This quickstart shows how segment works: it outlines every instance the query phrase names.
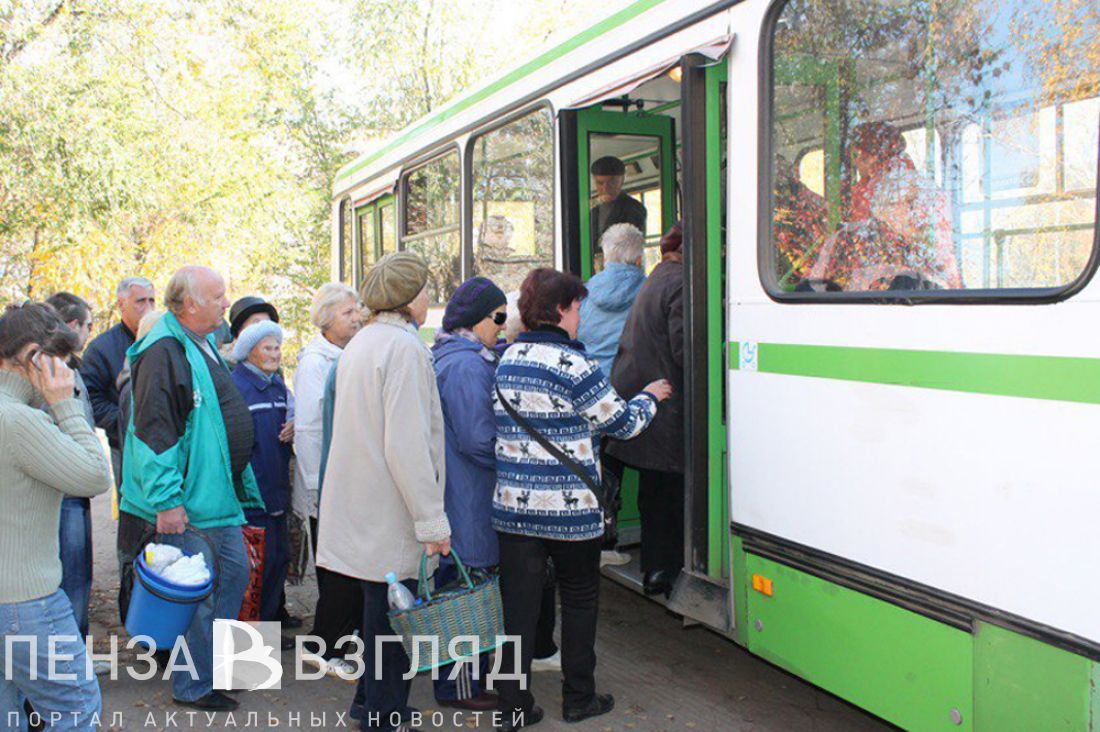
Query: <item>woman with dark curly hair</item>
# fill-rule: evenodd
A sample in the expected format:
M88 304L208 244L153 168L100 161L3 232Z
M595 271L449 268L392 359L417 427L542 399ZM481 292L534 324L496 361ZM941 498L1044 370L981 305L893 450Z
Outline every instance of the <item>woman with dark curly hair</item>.
M561 602L563 697L563 717L570 723L609 712L615 703L611 694L596 694L594 674L600 555L604 530L604 498L600 484L600 438L605 435L626 440L647 428L672 389L664 378L653 382L628 402L617 395L597 361L585 354L584 345L576 340L581 302L588 292L577 277L546 268L533 269L521 287L519 308L526 330L505 353L496 374L497 478L492 520L499 537L501 588L506 632L520 637L521 668L524 679L529 676L548 558L554 561ZM522 690L518 680L497 683L504 731L534 724L543 717L527 683ZM516 646L508 643L502 652L504 668L514 669Z

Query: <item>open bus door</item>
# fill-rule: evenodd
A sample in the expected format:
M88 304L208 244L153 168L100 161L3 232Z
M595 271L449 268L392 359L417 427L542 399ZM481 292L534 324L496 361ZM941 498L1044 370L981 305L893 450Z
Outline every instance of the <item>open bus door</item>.
M729 557L729 504L726 431L725 264L725 164L727 59L715 61L697 53L683 58L681 89L683 176L684 275L685 357L684 369L685 405L685 565L669 602L670 609L721 631L732 631L732 605Z
M724 112L726 64L696 54L683 59L679 100L649 109L636 109L636 99L614 100L619 109L595 108L562 112L560 125L563 179L565 267L586 279L603 266L595 237L597 230L592 162L605 155L616 155L628 165L623 190L644 203L647 211L645 265L647 272L660 261L659 242L662 233L683 217L685 242L685 494L685 564L668 604L673 610L718 630L729 632L732 618L729 588L729 517L726 472L724 306ZM623 506L619 516L620 544L627 545L638 541L637 474L628 469L622 484ZM608 567L607 572L640 589L642 579L636 561L624 568ZM682 169L677 160L677 116L680 129ZM678 216L679 193L683 196Z
M674 119L670 116L624 107L608 112L605 105L562 113L563 149L568 157L563 157L566 183L563 195L574 215L566 222L566 269L587 280L604 266L598 243L600 223L597 219L598 191L589 169L594 161L607 156L619 158L626 167L622 192L640 202L646 208L646 248L644 262L647 273L659 260L659 241L662 233L676 222L676 172ZM637 473L629 468L623 478L621 489L622 507L618 517L621 544L637 543L640 532L637 502Z

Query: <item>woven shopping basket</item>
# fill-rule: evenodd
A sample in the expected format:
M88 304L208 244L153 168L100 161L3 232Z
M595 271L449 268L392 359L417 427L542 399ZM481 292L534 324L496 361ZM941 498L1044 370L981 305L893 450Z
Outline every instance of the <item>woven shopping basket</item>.
M400 636L411 662L415 640L436 637L439 651L437 663L430 658L416 669L422 671L456 662L498 648L504 633L504 628L498 574L488 575L474 582L458 555L452 551L450 556L455 562L462 579L455 588L433 594L429 588L427 576L427 553L422 554L419 573L418 594L421 602L408 610L391 610L388 615L394 632ZM453 650L450 641L461 636L473 636L478 638L477 649L468 641L460 641Z

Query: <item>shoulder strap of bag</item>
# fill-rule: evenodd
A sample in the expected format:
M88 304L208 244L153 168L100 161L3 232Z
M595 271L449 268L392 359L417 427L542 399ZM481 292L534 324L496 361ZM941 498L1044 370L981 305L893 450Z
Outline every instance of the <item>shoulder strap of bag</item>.
M583 467L570 457L543 435L527 420L506 400L498 385L495 392L501 404L510 417L544 449L558 460L586 484L595 496L602 511L606 514L608 510L605 501L604 490Z

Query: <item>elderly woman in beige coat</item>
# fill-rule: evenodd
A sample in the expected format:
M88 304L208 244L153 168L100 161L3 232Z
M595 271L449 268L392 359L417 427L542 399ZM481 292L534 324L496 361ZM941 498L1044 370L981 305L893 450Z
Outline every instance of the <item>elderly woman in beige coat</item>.
M393 572L414 591L421 552L449 554L451 529L444 511L444 426L430 353L416 333L428 314L427 265L413 253L401 252L385 256L369 269L362 291L363 303L372 313L364 327L352 338L337 364L333 432L319 514L318 566L359 579L363 590L364 669L351 711L365 729L394 729L409 721L408 699L411 682L402 678L410 665L401 644L389 642L376 649L376 637L394 634L388 620L386 573ZM376 653L381 651L381 677L376 679Z

